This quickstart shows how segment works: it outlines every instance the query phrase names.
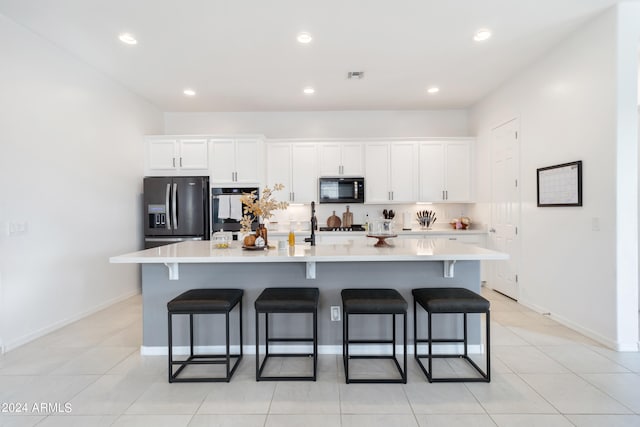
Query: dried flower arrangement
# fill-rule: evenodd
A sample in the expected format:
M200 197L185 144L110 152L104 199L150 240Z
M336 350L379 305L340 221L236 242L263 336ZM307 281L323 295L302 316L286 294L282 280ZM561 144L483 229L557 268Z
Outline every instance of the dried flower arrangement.
M268 187L263 188L261 198L257 197L256 191L252 191L251 193L243 193L240 199L244 206L244 215L240 222L241 226L241 231L244 233L250 232L254 218L268 219L273 216L272 211L281 209L285 209L289 206L288 202L278 202L273 197L273 192L282 190L284 186L283 184L275 183L272 190ZM254 214L252 216L248 214Z

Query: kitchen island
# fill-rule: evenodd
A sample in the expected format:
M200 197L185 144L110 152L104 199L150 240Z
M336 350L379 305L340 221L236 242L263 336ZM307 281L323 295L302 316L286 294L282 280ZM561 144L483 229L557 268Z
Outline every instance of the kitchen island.
M409 319L413 317L411 289L418 287L463 287L480 293L480 261L508 259L505 254L444 239L389 239L392 246L375 247L376 240L362 236L340 244L298 245L281 250L244 250L237 241L228 248L218 250L211 241L188 241L135 252L110 258L111 263L137 263L142 265L143 326L143 354L166 354L167 336L166 302L186 290L197 288L232 287L245 289L243 308L244 336L244 348L247 353L254 353L255 338L253 301L265 287L316 287L320 288L319 325L319 349L321 353L341 353L342 322L330 320L330 306L341 306L340 291L344 288L396 288L410 304ZM277 328L288 336L294 336L310 324L311 318L306 321L282 315L274 319ZM434 331L440 336L451 335L461 331L462 323L443 316L434 322ZM208 342L224 342L223 332L200 326L196 341L205 348ZM480 335L480 317L470 317L470 343L478 343ZM187 323L176 322L176 344L183 345L187 342L186 337ZM349 322L355 332L365 329L357 322ZM386 321L375 320L381 329L391 329ZM201 316L196 321L212 321ZM408 336L413 334L410 320ZM357 319L372 324L371 319Z

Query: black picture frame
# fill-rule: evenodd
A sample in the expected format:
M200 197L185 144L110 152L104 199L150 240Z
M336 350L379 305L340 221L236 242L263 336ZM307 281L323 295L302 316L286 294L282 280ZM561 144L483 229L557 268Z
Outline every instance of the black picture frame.
M582 161L576 161L540 168L537 169L537 207L555 207L582 206L583 201L582 192Z

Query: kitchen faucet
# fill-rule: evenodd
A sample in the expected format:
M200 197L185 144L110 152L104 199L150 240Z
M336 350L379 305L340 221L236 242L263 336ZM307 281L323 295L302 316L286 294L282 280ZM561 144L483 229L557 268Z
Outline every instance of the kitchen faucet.
M315 213L315 203L313 200L311 203L311 236L304 239L305 242L310 242L311 246L315 246L315 230L317 227L317 219Z

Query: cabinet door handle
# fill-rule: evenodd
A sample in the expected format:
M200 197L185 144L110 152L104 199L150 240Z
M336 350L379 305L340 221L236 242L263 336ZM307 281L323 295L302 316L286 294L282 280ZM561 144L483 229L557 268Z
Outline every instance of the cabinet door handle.
M448 200L448 190L445 190L446 200Z
M292 192L291 195L291 201L295 201L295 192Z
M174 169L176 167L176 163L175 159L176 161L175 156L172 160L173 165Z
M181 168L183 165L183 159L181 156L180 159L179 164Z
M446 191L442 190L442 199L445 200L446 200L445 196L445 192Z

